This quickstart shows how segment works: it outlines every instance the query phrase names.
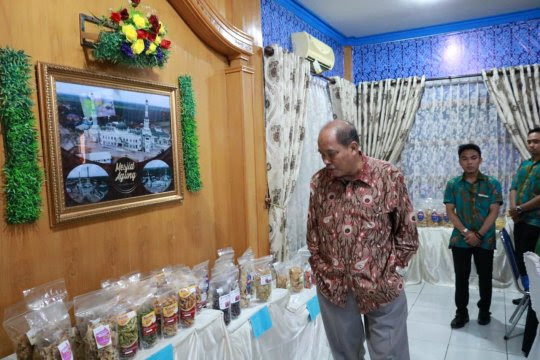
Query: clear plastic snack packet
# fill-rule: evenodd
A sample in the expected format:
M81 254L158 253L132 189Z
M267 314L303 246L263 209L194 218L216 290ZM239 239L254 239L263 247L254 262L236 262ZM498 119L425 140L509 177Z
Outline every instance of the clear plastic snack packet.
M118 293L109 289L100 289L74 298L74 311L77 329L82 340L83 354L83 359L94 360L114 360L118 359L117 343L118 338L117 333L117 325L115 319L111 313L118 301Z
M139 348L138 342L139 338L139 333L137 317L137 302L138 302L135 283L122 290L119 302L112 312L114 315L117 327L118 339L118 353L120 359L129 359L135 357Z
M164 338L168 338L177 334L179 318L178 311L178 295L175 287L171 286L163 287L158 291L155 308L159 309L160 322L161 326L161 333Z
M303 259L300 254L296 254L294 258L290 262L289 272L290 286L292 292L301 292L304 288L304 272Z
M277 262L273 264L276 274L276 288L289 289L290 285L289 280L289 262Z
M64 279L58 279L23 291L23 295L28 308L34 310L38 310L58 301L66 302L68 297L66 286Z
M311 253L306 249L300 249L298 253L302 260L302 265L304 273L304 288L309 289L315 285L315 280L314 275L312 271L311 266L309 262L309 258L311 257Z
M254 270L253 265L253 260L254 256L251 248L248 248L241 257L238 258L239 270L239 275L240 301L240 305L242 308L246 308L250 305L254 290L253 283L253 274Z
M140 332L139 337L140 346L144 349L152 348L156 344L159 339L158 330L158 319L155 308L155 294L157 289L151 278L150 278L139 285L136 303L138 327Z
M271 266L273 258L271 254L260 258L258 258L253 261L254 273L254 281L256 292L256 297L258 301L266 302L270 298L272 290L272 266Z
M220 272L212 272L212 277L210 280L209 294L211 295L211 300L212 308L223 312L223 318L226 325L230 323L231 319L230 306L230 283L226 272L218 273Z
M30 342L31 332L29 335L30 327L26 319L26 315L32 312L27 306L26 302L22 301L5 309L4 316L3 326L8 336L12 342L16 356L18 360L31 360L33 355L34 345Z
M208 267L209 263L209 259L203 262L196 265L192 268L193 274L198 281L199 295L197 303L197 312L200 312L202 308L207 306L208 293L209 283L209 269Z
M193 275L192 271L188 268L184 268L179 272L178 277L179 280L178 285L178 296L179 318L179 325L186 328L190 327L194 324L196 316L196 309L198 297L197 296L198 282Z
M48 360L70 360L75 359L70 341L71 323L67 307L63 301L57 301L27 314L26 318L30 327L34 333L33 337L35 344L33 355L33 359Z

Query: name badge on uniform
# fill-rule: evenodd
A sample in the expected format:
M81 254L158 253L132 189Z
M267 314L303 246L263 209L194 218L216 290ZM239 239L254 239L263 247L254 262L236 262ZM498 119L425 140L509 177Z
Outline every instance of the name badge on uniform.
M480 197L489 198L489 196L485 194L478 193L479 198Z

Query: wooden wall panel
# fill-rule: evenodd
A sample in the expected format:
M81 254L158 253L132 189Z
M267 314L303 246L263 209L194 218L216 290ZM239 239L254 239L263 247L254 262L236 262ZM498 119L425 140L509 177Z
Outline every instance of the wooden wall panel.
M4 308L22 299L21 290L61 277L65 278L71 297L98 288L101 280L121 275L134 270L146 271L169 264L180 263L192 265L209 258L214 259L216 249L233 244L237 251L243 251L246 244L251 244L259 255L268 254L268 221L264 201L266 191L262 81L262 53L259 47L249 63L255 70L253 84L254 92L247 101L253 101L255 149L243 149L255 157L257 214L247 214L243 201L245 194L245 180L236 173L238 166L230 166L245 159L245 154L239 154L233 120L229 119L227 84L225 71L229 66L229 61L206 45L198 38L165 0L143 0L143 4L153 8L168 27L169 37L173 44L171 59L163 70L132 70L115 66L94 63L79 45L78 13L104 15L120 1L19 0L15 1L0 1L0 22L5 25L0 45L22 50L32 57L32 62L40 61L178 85L176 80L180 74L191 74L196 97L201 171L204 188L198 193L192 194L184 190L185 198L183 204L165 204L66 224L50 229L49 224L48 202L44 185L42 193L44 203L42 218L33 225L8 226L4 221L5 199L0 190L0 317ZM226 18L233 14L243 21L235 24L255 37L255 44L260 45L260 11L258 1L246 0L231 2L227 0L210 0ZM244 223L248 216L257 216L257 238L246 239ZM0 356L5 356L13 350L2 328L0 332ZM4 140L0 138L0 165L4 164ZM34 113L39 120L36 94L33 94Z

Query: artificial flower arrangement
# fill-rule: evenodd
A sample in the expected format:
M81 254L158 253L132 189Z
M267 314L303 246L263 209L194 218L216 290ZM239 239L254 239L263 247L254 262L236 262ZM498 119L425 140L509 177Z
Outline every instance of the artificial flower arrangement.
M142 0L129 0L129 8L124 8L117 11L111 11L110 18L102 17L101 24L113 29L113 31L101 31L98 40L94 45L93 54L95 59L108 61L137 68L151 68L156 66L163 67L167 61L170 53L171 42L165 39L167 32L165 27L155 14L146 17L142 12L136 9Z

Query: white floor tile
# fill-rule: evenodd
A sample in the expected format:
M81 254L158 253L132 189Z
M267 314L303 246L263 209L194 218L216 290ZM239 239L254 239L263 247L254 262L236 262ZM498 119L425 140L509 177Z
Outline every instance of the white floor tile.
M412 292L419 293L422 289L424 285L424 283L421 283L417 284L407 284L405 285L405 289L407 293Z
M414 305L416 301L419 294L420 293L410 293L406 291L406 296L407 300L408 310L410 312Z
M408 332L409 340L419 340L426 341L443 345L447 345L450 339L451 329L449 325L444 325L425 322L407 321Z
M523 354L521 350L523 339L524 326L520 325L517 325L513 333L512 332L512 337L508 340L507 341L507 350L508 354L512 354L521 355ZM513 335L518 335L516 336Z
M451 331L450 345L458 346L462 348L473 349L480 349L503 352L506 353L506 342L504 339L504 334L505 334L503 325L493 322L486 326L481 326L474 320L472 320L463 328Z
M423 306L416 301L408 316L408 321L427 322L449 326L451 321L454 317L455 313L455 309L436 309L428 307Z
M447 349L447 344L434 343L428 341L413 339L409 339L409 345L410 359L419 360L444 360Z
M455 289L453 286L444 286L436 285L428 283L425 283L423 288L422 289L422 293L430 293L444 295L449 295L453 297Z
M472 349L464 348L459 345L454 345L450 344L446 355L445 360L482 360L486 359L493 360L507 360L507 354L504 352L499 352L486 350Z
M450 309L454 309L455 307L454 297L452 295L451 297L444 294L439 294L427 293L421 292L418 296L416 303L422 306L431 308L436 309L442 309L443 311L447 311Z

